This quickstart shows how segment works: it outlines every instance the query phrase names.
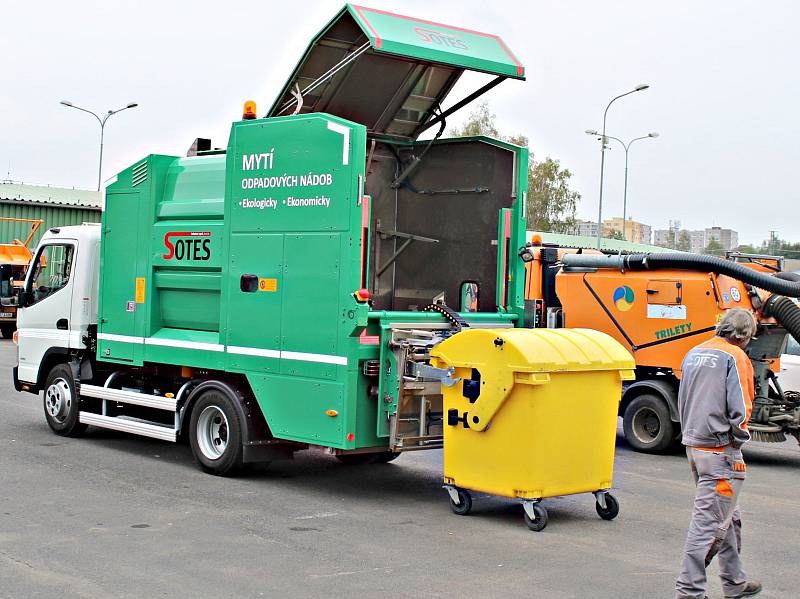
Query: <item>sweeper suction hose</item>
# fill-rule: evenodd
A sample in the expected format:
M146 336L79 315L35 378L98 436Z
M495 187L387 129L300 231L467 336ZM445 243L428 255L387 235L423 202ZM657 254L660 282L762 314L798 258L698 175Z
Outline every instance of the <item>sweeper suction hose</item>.
M712 272L725 275L779 295L796 298L800 297L800 280L775 276L752 269L738 263L712 256L678 253L655 254L604 255L594 254L568 254L562 257L563 266L578 268L610 268L635 271L673 269L703 272Z
M772 295L764 305L763 314L768 317L774 317L776 321L782 325L792 336L796 340L800 341L800 309L795 302L787 297Z

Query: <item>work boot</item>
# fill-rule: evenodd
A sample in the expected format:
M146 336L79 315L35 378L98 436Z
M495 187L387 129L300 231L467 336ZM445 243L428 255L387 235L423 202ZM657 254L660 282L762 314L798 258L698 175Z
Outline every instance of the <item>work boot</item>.
M725 595L725 599L737 599L741 598L754 596L758 594L762 591L762 584L757 581L748 581L740 593L734 596Z

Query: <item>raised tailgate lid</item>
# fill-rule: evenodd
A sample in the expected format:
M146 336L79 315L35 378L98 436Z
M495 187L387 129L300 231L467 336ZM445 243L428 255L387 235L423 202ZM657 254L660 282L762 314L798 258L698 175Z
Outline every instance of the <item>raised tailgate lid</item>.
M496 75L500 79L509 78L524 79L524 68L498 36L355 5L346 5L328 25L314 38L266 116L281 116L294 114L301 99L300 113L325 112L365 125L370 133L415 139L440 108L441 103L465 69Z

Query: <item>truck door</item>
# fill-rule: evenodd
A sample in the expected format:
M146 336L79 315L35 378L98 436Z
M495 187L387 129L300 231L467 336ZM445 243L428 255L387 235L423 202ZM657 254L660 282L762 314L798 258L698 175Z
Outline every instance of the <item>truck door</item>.
M77 344L80 340L71 340L69 319L71 312L73 282L73 269L77 248L77 240L52 239L39 246L25 282L25 289L28 300L28 304L18 312L18 324L19 380L36 383L40 364L49 349L67 349Z

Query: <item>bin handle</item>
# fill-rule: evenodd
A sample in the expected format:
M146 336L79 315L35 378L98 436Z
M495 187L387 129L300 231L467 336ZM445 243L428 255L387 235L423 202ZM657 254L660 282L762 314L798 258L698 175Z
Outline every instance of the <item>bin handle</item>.
M514 380L515 384L542 385L550 382L550 374L541 372L514 372Z
M493 367L486 365L481 368L482 381L484 385L480 395L465 416L467 424L471 430L481 432L485 430L510 394L515 384L542 385L550 381L550 373L536 372L525 372L511 371L503 367Z

